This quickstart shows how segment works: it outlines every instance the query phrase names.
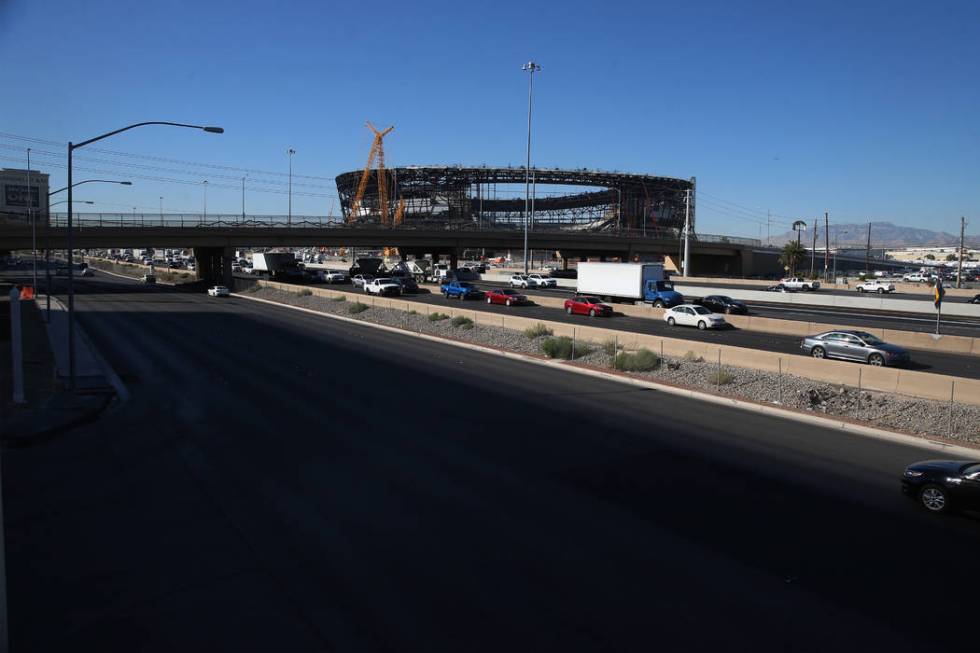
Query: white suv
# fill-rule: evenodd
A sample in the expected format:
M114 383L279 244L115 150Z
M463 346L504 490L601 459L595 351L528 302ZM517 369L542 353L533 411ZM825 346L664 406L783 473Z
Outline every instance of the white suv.
M856 290L860 293L874 292L880 294L889 293L895 291L895 285L875 279L861 282L856 285Z
M535 273L527 275L519 274L513 274L510 280L511 287L530 288L539 288L557 287L557 280L543 276L540 274Z
M227 297L231 294L228 288L224 286L215 286L210 288L209 288L207 292L209 296L214 297Z

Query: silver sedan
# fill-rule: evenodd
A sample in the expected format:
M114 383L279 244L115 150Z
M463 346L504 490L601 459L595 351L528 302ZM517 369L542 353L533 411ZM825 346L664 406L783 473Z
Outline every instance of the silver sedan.
M908 351L898 346L886 343L872 334L862 331L838 330L805 337L800 345L804 353L816 358L834 358L864 362L876 366L890 366L908 363L910 359Z

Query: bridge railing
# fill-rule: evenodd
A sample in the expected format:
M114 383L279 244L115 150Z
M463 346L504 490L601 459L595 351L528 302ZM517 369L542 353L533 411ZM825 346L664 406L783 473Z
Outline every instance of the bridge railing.
M103 228L162 229L240 229L274 228L279 229L377 230L385 227L375 222L357 222L348 224L339 216L269 216L216 215L188 214L134 214L76 213L73 219L73 227L80 230ZM630 239L672 240L681 242L676 229L643 228L626 228L606 230L589 230L573 225L535 224L531 233L580 234L590 233L597 236ZM394 231L443 231L477 233L518 233L523 231L522 224L497 222L492 224L469 221L414 220L409 223L386 227ZM713 234L692 233L693 242L754 246L762 246L759 239ZM67 228L67 213L52 213L49 220L50 227L56 229Z

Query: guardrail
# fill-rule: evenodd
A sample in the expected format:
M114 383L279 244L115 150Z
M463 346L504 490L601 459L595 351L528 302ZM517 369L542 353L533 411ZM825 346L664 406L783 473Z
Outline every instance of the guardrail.
M206 217L200 214L111 214L73 213L73 229L114 228L152 229L161 228L193 228L252 229L256 228L369 230L388 229L395 231L441 231L481 233L519 233L523 231L522 225L515 223L498 223L490 224L471 221L414 220L400 225L384 225L374 222L360 222L348 223L340 216L294 216L291 220L284 216L243 217L239 215L215 215ZM678 234L674 230L629 228L590 231L578 229L573 225L558 227L550 225L534 225L533 232L571 235L584 234L613 238L678 241ZM692 234L693 243L749 246L754 247L761 246L761 240L717 234ZM67 213L51 213L48 223L52 229L67 228Z

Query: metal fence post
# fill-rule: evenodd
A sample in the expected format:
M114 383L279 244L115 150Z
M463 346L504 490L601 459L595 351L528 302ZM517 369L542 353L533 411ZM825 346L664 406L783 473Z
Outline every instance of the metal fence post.
M573 327L572 341L571 358L573 360L575 359L576 337L576 329Z
M953 437L953 408L955 388L955 381L951 381L951 387L949 409L949 418L948 433L949 437Z
M862 368L858 368L858 390L860 394L862 387L862 372L863 372Z
M721 379L721 350L719 347L718 354L718 363L716 381L720 391Z
M777 403L782 404L783 402L782 394L783 384L781 357L778 360L779 369L778 386L778 399Z

